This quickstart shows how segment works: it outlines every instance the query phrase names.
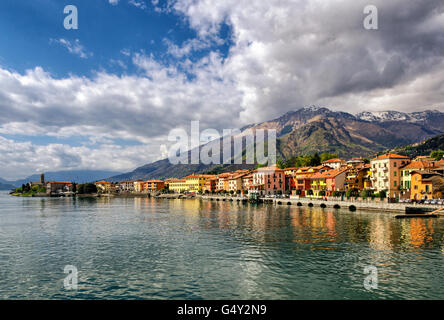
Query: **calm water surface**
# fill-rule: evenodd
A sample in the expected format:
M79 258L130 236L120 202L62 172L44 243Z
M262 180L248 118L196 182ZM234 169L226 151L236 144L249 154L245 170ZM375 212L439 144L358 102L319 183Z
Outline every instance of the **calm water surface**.
M425 219L395 220L392 214L368 212L352 213L340 210L269 206L193 200L117 199L84 199L14 198L2 192L0 196L0 299L444 299L444 219ZM65 265L74 265L79 271L78 291L66 291L63 286ZM378 290L366 291L363 284L365 277L364 268L370 265L378 267Z

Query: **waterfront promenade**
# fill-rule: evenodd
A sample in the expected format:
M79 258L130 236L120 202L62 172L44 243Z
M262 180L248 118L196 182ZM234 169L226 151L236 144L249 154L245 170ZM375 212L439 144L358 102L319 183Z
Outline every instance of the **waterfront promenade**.
M392 212L394 213L405 212L407 207L412 208L416 208L419 210L433 211L444 207L441 205L428 205L409 203L391 203L383 201L367 200L360 200L348 199L343 200L339 198L324 200L325 199L302 198L297 199L293 198L260 198L261 201L272 203L275 205L284 205L306 207L316 207L327 208L357 210ZM222 201L248 201L248 198L244 197L232 197L210 196L202 196L201 198L205 200Z

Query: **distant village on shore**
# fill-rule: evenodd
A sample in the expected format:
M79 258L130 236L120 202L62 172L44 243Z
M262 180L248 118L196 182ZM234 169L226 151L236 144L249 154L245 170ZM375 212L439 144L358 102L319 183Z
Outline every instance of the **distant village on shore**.
M314 198L337 197L384 198L395 199L399 201L421 201L433 199L442 199L444 191L444 159L442 153L436 152L429 156L421 156L414 159L393 153L386 153L369 160L362 158L343 159L327 157L327 160L319 160L320 164L311 166L287 167L281 163L271 166L259 167L253 170L241 170L216 174L194 174L181 178L175 178L163 180L142 180L114 182L103 180L80 185L70 181L46 181L43 173L39 182L28 182L10 193L14 196L44 196L111 195L180 194L194 195L203 194L216 194L248 197L253 195L259 196L308 197Z

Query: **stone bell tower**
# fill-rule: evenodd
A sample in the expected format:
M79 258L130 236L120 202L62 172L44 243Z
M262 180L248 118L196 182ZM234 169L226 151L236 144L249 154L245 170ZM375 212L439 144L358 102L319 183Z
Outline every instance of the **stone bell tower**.
M40 182L43 186L45 183L45 179L44 174L43 172L40 176Z

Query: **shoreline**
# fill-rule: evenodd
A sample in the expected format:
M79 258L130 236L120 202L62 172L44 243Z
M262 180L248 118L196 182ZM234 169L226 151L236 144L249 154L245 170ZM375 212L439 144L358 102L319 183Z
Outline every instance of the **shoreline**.
M359 211L374 211L392 213L406 213L408 207L425 213L440 209L444 210L444 206L440 205L426 205L411 203L407 204L403 203L392 203L367 201L339 200L326 200L306 198L295 199L287 198L260 198L258 203L263 204L271 204L274 206L287 206L329 208L336 209L347 209L352 212ZM211 201L240 202L244 203L249 202L249 197L234 197L216 196L198 195L166 194L156 195L148 193L129 193L127 194L85 194L73 196L38 194L30 195L8 194L12 196L27 198L33 197L40 198L128 198L149 198L171 200L200 200ZM444 217L444 212L439 215Z

